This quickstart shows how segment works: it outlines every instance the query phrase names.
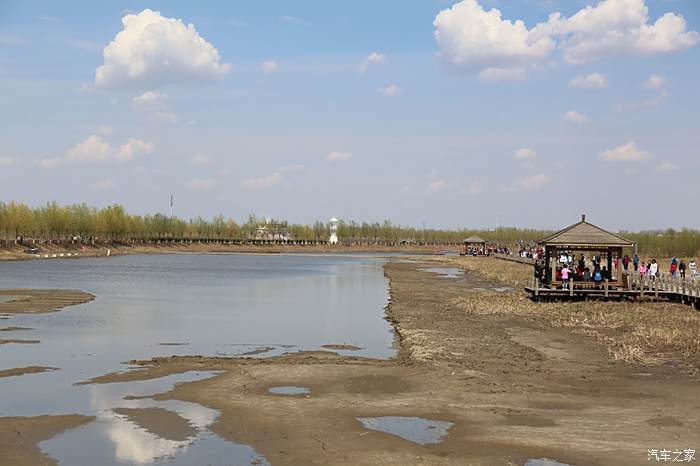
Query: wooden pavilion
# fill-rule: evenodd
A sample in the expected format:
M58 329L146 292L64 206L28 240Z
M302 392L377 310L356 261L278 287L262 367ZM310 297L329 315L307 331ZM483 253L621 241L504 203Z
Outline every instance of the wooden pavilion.
M473 254L474 250L479 251L480 249L480 254L486 254L486 241L478 236L473 235L468 238L464 239L463 242L465 246L465 254L470 255L468 254Z
M633 247L633 243L628 240L603 229L586 221L586 216L582 215L581 221L557 232L538 241L538 244L544 248L546 270L544 283L554 288L561 284L556 273L560 254L570 254L575 252L588 253L597 253L602 261L607 260L607 269L610 274L609 286L622 286L622 254L623 248ZM617 270L613 270L614 258L617 258Z

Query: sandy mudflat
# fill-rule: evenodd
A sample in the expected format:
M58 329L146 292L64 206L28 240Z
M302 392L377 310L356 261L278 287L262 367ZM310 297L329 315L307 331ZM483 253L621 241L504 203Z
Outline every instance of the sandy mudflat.
M0 297L7 299L0 302L0 314L7 314L30 313L41 313L57 311L69 306L85 303L94 300L95 296L86 292L75 290L26 289L4 289L0 291Z
M0 378L8 377L19 376L27 374L33 374L59 370L59 369L51 367L39 366L27 366L29 367L14 368L12 369L0 370Z
M56 461L43 454L37 445L41 441L46 440L68 429L74 428L92 421L94 417L78 415L64 415L60 416L14 417L6 417L0 418L0 465L17 466L43 466L56 465Z
M19 339L0 339L0 345L11 344L37 344L41 342L39 340Z
M130 421L136 424L143 429L156 435L161 438L176 441L183 441L195 436L197 432L189 422L176 413L162 408L116 408L114 412L125 417Z

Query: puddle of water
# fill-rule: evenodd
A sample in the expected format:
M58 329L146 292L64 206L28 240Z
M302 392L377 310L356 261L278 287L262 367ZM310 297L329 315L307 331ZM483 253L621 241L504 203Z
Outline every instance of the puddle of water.
M459 276L464 274L463 270L455 267L432 267L428 268L422 268L418 270L428 272L435 273L447 278L456 278Z
M293 395L310 394L311 390L307 387L291 386L275 386L277 387L272 387L268 389L268 393L283 395Z
M529 459L525 462L524 466L571 466L571 465L559 462L558 461L546 458L540 458L538 459Z
M223 440L208 429L218 417L219 412L194 403L173 400L157 401L148 398L124 400L127 395L142 397L170 390L176 383L200 380L214 376L217 372L190 372L147 381L129 382L84 386L90 393L90 411L98 417L94 422L65 432L39 444L42 451L63 464L79 466L89 466L97 464L107 466L154 464L183 465L200 464L224 465L235 464L269 464L249 446L236 444ZM196 436L179 441L162 438L125 417L115 413L113 409L118 408L161 408L178 414L195 429Z
M385 417L357 418L365 428L395 435L404 439L421 445L439 443L447 435L449 428L455 424L448 421L442 421L432 420L416 417L386 416Z

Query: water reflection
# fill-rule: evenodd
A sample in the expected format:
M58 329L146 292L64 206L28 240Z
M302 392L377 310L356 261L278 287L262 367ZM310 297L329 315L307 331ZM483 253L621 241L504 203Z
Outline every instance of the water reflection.
M383 417L357 418L365 428L395 435L409 441L423 445L437 443L441 442L446 435L450 427L454 425L452 422L426 419L418 417L388 416Z
M218 417L218 412L194 403L173 400L159 401L147 398L125 400L124 396L141 397L170 390L176 383L200 380L214 376L216 372L191 372L147 381L115 383L89 386L91 407L97 418L94 422L66 432L40 444L42 450L61 464L80 466L96 465L155 464L216 464L217 459L226 458L228 462L220 464L269 464L249 446L230 443L211 433L208 429ZM123 414L116 413L115 408L159 408L176 414L193 429L194 434L182 440L173 440L146 429L136 421ZM83 447L89 445L89 450Z

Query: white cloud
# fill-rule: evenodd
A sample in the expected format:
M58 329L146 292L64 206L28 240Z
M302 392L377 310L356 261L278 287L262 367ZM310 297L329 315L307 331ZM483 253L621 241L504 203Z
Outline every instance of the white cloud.
M551 14L547 20L529 29L522 20L503 19L501 12L495 8L486 11L477 0L464 0L438 13L433 23L440 56L445 63L464 70L502 69L538 66L545 63L552 58L555 52L560 51L565 61L571 63L579 63L615 55L645 55L672 52L696 45L699 39L698 32L686 30L686 22L682 16L667 12L651 24L648 9L644 0L604 0L593 6L587 6L568 18L557 12Z
M398 95L401 91L400 87L395 84L391 84L383 88L380 88L379 91L382 95L389 97L393 97Z
M195 190L201 190L203 191L210 190L216 186L216 180L212 178L192 178L187 184L188 188Z
M265 73L272 73L276 72L279 68L279 65L274 61L269 60L271 61L266 61L261 64L261 70Z
M514 190L531 190L538 189L549 183L550 179L548 175L542 174L533 175L524 177L517 181L514 186Z
M66 155L68 159L79 161L86 161L93 162L106 160L109 156L112 150L109 144L103 140L100 136L92 135L86 139L67 151Z
M147 91L133 98L132 100L134 104L142 106L151 106L160 104L167 100L168 96L165 94L157 90Z
M211 163L211 158L205 154L201 153L197 153L189 159L189 163L193 165L206 165Z
M330 152L327 156L327 160L330 161L344 161L348 160L352 157L352 153L347 153L332 151L334 152Z
M574 110L573 110L566 112L563 118L567 121L575 123L585 123L589 121L588 117Z
M60 157L56 157L54 158L43 158L35 162L40 168L45 169L51 169L59 165L62 161Z
M16 158L15 157L5 156L0 156L0 167L8 167L14 165L18 162Z
M680 169L681 168L677 165L669 162L666 162L659 164L656 168L657 171L664 172L676 171Z
M137 14L128 14L122 18L123 28L103 51L104 63L96 69L95 84L101 87L124 87L136 84L157 85L222 77L230 71L231 64L221 63L219 54L216 48L200 36L193 24L185 25L182 20L164 17L157 11L146 9Z
M271 187L276 185L280 183L282 179L282 175L276 172L270 175L261 177L245 179L240 182L240 187L243 189L257 189Z
M650 159L650 153L640 150L634 142L631 141L626 144L605 151L600 154L601 161L644 161Z
M599 89L604 88L608 86L608 82L607 77L599 73L590 73L592 74L578 76L569 82L570 86L577 88L586 89Z
M524 68L517 67L509 68L498 68L492 67L490 68L485 68L479 72L479 77L481 81L486 82L515 81L519 81L525 79L526 75L526 72Z
M169 122L170 123L174 123L178 121L178 118L176 114L172 112L166 111L159 111L154 113L153 112L153 117L158 120L163 121Z
M645 82L644 87L650 90L654 90L663 88L666 84L666 78L656 74L652 74Z
M121 160L130 160L138 156L148 154L152 152L154 148L154 144L145 142L139 139L131 138L116 151L115 157Z
M364 63L362 64L360 68L362 72L366 72L368 70L369 66L375 64L379 64L385 61L386 55L382 53L376 52L372 52L366 59Z
M513 158L517 160L532 160L537 157L536 156L536 152L528 148L521 148L517 150L513 153Z
M434 36L438 44L441 58L447 63L454 66L468 69L507 68L545 59L555 47L555 41L549 36L535 37L520 19L514 22L502 18L501 13L498 9L484 10L477 0L464 0L438 13L433 23L435 27Z

